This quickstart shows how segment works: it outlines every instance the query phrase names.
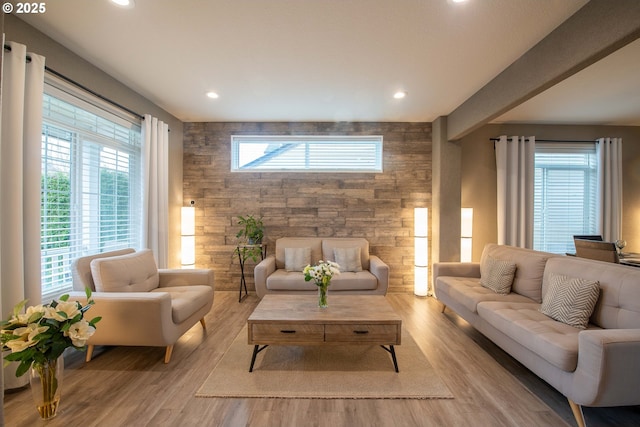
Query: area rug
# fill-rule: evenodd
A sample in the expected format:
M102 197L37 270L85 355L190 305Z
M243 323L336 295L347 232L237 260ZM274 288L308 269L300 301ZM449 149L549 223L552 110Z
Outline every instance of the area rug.
M378 345L320 346L270 346L258 354L252 374L248 371L254 346L247 344L247 331L246 326L239 334L198 391L196 397L288 398L361 399L452 399L453 395L439 377L409 333L403 330L402 344L395 347L400 373L395 372L390 354Z

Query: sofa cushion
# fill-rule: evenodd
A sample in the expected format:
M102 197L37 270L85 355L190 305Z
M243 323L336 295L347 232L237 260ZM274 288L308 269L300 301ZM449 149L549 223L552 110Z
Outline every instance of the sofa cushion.
M318 288L313 281L305 282L304 275L300 272L288 272L283 269L279 269L267 277L266 282L267 289L278 291L314 291ZM346 272L336 276L331 279L331 284L328 291L375 290L377 287L377 280L375 276L368 271L356 272Z
M193 285L189 286L181 286L158 288L150 292L162 292L169 293L171 298L172 319L175 324L179 324L195 313L201 308L208 304L213 298L213 290L211 286L201 285Z
M549 285L541 306L540 311L544 314L556 320L577 328L582 329L586 328L600 293L598 281L572 277L558 274L554 274L549 277Z
M313 237L284 237L276 240L275 249L276 269L285 269L285 248L304 248L308 247L311 248L311 259L309 264L316 265L322 258L322 239Z
M370 264L369 242L363 238L324 238L322 241L322 255L324 260L336 262L335 255L335 248L347 248L360 247L360 252L361 262L363 270L369 270Z
M334 248L334 254L335 262L340 266L339 268L340 272L357 272L362 271L361 254L361 250L359 247L347 248L341 248L336 247L338 248Z
M590 319L590 323L609 329L640 329L640 268L624 266L618 264L596 261L577 257L563 256L550 259L545 270L543 285L543 299L548 289L549 279L553 273L598 280L600 288L600 296Z
M146 249L134 253L107 258L97 258L92 260L90 264L92 274L95 286L97 292L148 292L158 287L159 277L155 260L151 249Z
M318 288L313 281L305 282L303 272L289 272L284 269L277 269L266 278L266 287L270 290L315 290Z
M540 304L534 303L492 302L480 302L478 306L478 315L494 328L560 369L569 372L575 371L578 359L578 339L579 329L554 320L545 315L539 311Z
M362 271L358 272L344 272L337 276L334 276L331 280L331 284L329 287L330 293L331 291L346 290L375 290L378 285L377 278L368 271Z
M311 247L305 247L303 248L285 248L285 269L288 271L296 271L301 272L305 267L311 263Z
M131 248L112 251L81 257L74 260L71 266L73 289L76 291L80 291L84 292L87 287L94 291L96 291L95 285L91 271L90 262L95 259L123 255L135 252L135 249Z
M497 259L491 256L487 256L480 267L481 271L481 277L480 281L481 285L499 294L506 294L510 293L516 268L516 264L510 261Z
M542 302L542 280L547 260L552 257L558 257L559 255L527 249L504 245L490 244L486 244L481 259L481 266L488 255L498 259L511 261L517 264L511 291L526 296L539 303Z
M455 300L461 304L471 312L477 313L477 304L483 301L506 301L531 303L532 300L524 296L515 293L503 294L498 294L487 288L480 286L480 278L471 278L444 276L439 276L436 280L436 297L444 301L451 300Z

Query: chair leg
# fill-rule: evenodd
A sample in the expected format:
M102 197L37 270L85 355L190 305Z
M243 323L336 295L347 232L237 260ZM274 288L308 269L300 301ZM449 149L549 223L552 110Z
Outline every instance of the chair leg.
M200 322L202 326L202 328L206 330L206 325L204 317L201 320L200 318Z
M586 427L586 423L585 422L584 417L581 406L577 404L570 399L568 399L569 404L571 408L578 427Z
M443 303L442 304L441 313L444 313L447 306Z
M170 361L172 355L173 345L170 345L166 347L164 362L166 364L168 364Z
M86 362L90 362L92 357L92 354L94 349L94 345L88 345L87 347L85 359Z

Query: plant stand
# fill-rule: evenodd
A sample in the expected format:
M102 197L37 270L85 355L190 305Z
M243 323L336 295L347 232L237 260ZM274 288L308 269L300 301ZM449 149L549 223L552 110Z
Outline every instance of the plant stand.
M244 269L246 260L245 253L248 249L260 248L261 255L261 259L266 258L267 244L260 244L258 245L241 245L237 246L236 251L238 254L241 272L241 277L239 289L239 298L238 302L241 302L248 294L246 283L245 274ZM242 293L244 287L244 295Z

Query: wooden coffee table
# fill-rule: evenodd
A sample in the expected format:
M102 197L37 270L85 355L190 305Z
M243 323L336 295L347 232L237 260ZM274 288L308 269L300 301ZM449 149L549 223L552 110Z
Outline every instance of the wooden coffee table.
M395 312L384 296L364 295L329 295L329 307L322 309L318 307L318 297L314 295L265 295L248 319L248 344L254 344L254 348L249 372L252 372L257 354L270 345L347 345L356 344L379 345L391 354L395 371L399 373L394 345L401 345L401 330L402 320Z

